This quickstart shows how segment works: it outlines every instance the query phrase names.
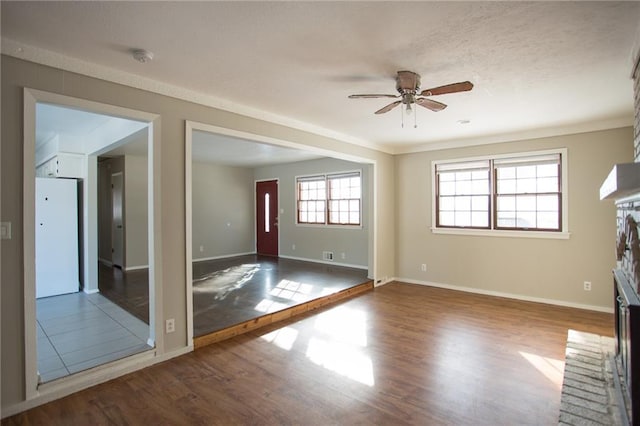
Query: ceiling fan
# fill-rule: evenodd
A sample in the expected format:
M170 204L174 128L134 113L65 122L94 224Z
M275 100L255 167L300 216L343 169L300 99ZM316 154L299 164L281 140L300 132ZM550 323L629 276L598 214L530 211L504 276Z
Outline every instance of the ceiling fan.
M412 105L416 104L435 112L445 109L447 105L426 97L432 96L467 91L471 90L473 86L472 82L467 81L449 84L420 91L420 75L410 71L398 71L396 78L396 88L400 95L380 94L356 94L348 96L352 99L363 98L402 98L389 104L375 112L375 114L382 114L387 112L401 104L406 105L407 112L411 112Z

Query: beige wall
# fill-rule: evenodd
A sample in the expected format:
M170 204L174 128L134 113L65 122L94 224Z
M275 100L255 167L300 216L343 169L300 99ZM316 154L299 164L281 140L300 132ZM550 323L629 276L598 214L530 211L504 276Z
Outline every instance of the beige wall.
M257 168L254 175L256 180L279 179L279 206L281 210L279 217L279 249L280 255L318 261L322 261L322 251L334 252L334 262L367 268L368 264L370 218L369 211L370 165L329 158L315 160L304 161L287 164ZM346 228L321 226L301 226L296 224L296 184L295 180L297 176L349 171L362 170L363 195L362 200L363 209L362 220L363 226L356 228L350 227Z
M255 252L253 219L254 213L253 170L248 168L233 167L194 162L192 166L192 227L193 231L192 242L192 250L194 260L245 253Z
M615 234L615 208L611 201L599 201L599 188L614 163L633 161L633 131L631 127L613 130L467 148L402 155L396 157L396 225L397 241L396 250L397 278L471 288L481 291L494 292L607 308L612 308L611 288L612 284L611 270L615 265L614 250ZM564 147L568 148L568 214L570 239L565 240L447 235L431 233L432 186L431 161ZM592 292L583 291L583 281L592 281ZM428 270L422 273L420 266L425 262Z
M282 126L144 91L24 61L3 55L1 65L2 91L1 183L2 207L1 220L11 222L14 231L12 240L2 240L1 301L1 332L2 409L24 400L24 330L22 217L23 111L23 87L31 88L152 113L160 114L160 169L153 171L161 177L160 183L162 216L160 226L161 255L162 261L156 271L162 285L158 302L162 312L161 323L167 318L176 318L176 332L164 336L164 345L161 352L171 352L187 346L185 247L185 120L190 120L368 159L376 162L378 195L376 233L385 240L375 255L379 276L393 276L395 268L394 261L393 193L394 163L391 156L373 150Z
M124 195L125 199L124 206L125 240L125 266L127 270L134 268L148 268L148 174L148 156L126 155L124 159Z

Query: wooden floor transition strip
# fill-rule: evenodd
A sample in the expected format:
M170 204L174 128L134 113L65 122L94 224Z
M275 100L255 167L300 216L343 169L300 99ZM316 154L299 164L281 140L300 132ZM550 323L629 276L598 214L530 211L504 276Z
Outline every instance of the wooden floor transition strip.
M302 304L293 306L289 308L261 316L218 331L194 338L194 348L196 349L234 337L262 327L288 319L322 307L369 291L374 289L373 280L317 299Z

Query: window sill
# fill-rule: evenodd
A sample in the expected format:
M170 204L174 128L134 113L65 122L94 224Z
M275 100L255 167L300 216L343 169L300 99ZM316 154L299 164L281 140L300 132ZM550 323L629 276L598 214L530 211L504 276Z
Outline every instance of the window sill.
M363 225L340 225L330 224L332 225L326 224L314 224L296 223L296 226L300 227L317 228L322 228L327 229L325 228L342 229L348 229L359 230L363 229Z
M563 239L565 240L570 238L570 232L556 232L534 231L517 231L474 229L462 229L440 228L431 227L432 234L461 235L474 236L497 237L525 238L548 239Z

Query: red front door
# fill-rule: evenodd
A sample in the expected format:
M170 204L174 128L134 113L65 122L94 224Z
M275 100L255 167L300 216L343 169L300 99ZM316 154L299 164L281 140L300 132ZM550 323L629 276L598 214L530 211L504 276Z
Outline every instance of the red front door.
M256 182L256 227L257 253L263 255L278 256L278 202L277 179L270 181Z

